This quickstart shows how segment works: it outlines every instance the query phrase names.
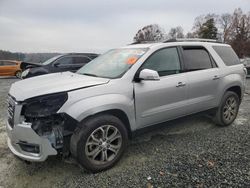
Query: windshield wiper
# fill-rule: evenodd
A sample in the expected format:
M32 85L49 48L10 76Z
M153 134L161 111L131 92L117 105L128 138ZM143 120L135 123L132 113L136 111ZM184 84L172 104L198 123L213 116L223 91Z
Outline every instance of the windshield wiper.
M89 73L83 73L83 75L91 76L95 77L99 77L97 75Z

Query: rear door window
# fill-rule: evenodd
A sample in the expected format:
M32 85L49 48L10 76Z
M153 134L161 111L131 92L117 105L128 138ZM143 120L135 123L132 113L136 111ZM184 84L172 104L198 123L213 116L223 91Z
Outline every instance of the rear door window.
M78 57L74 57L74 62L73 60L74 64L80 65L83 65L91 61L91 59L87 57L83 56L76 56Z
M55 64L56 64L60 66L71 65L73 64L73 58L71 57L63 57L61 58L57 60L56 60Z
M211 58L207 50L202 47L183 47L183 55L185 66L186 71L193 71L198 70L209 69L215 67L214 63L213 63Z
M228 67L229 66L240 64L240 61L238 57L234 51L230 46L213 46L213 48L220 57Z

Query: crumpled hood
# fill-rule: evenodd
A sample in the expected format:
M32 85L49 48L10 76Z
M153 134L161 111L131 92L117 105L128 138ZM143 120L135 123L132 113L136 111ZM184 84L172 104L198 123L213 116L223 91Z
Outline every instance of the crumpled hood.
M16 82L11 86L9 93L12 96L18 101L23 101L26 99L42 95L49 94L66 91L87 87L104 84L109 82L109 79L104 78L100 78L82 75L77 74L69 72L65 72L61 73L57 73L34 77Z
M23 72L24 70L29 68L40 67L44 65L37 63L25 62L21 62L20 67Z

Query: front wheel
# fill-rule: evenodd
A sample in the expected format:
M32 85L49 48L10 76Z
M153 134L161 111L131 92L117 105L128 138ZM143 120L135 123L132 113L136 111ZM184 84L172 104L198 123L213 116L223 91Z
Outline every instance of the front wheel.
M76 142L77 154L76 158L81 165L88 170L93 172L97 172L105 170L112 167L121 157L126 147L128 138L127 131L124 125L117 117L110 115L100 115L90 119L80 128L79 132L73 135L72 142Z
M240 102L238 95L235 92L229 91L225 93L223 97L220 105L217 110L214 120L217 125L226 126L231 124L236 118L238 113Z

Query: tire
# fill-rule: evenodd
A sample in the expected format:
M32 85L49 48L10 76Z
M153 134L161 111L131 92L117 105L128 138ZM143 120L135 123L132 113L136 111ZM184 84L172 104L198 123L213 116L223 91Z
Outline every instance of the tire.
M234 92L230 91L227 91L222 98L222 100L220 105L218 108L214 117L214 120L217 125L223 126L227 126L233 123L237 116L240 104L240 100L238 95Z
M71 141L71 153L76 157L78 162L86 169L92 172L96 172L103 171L112 167L122 156L127 145L128 138L128 134L126 129L124 125L117 117L106 114L94 116L82 124L76 131L72 136Z
M15 75L17 78L21 78L21 76L22 72L20 71L16 71Z

